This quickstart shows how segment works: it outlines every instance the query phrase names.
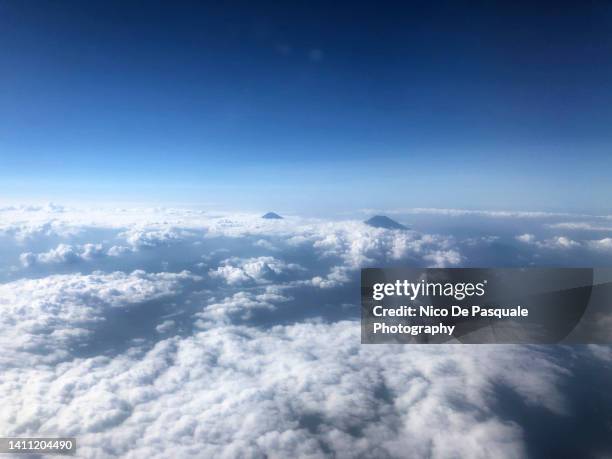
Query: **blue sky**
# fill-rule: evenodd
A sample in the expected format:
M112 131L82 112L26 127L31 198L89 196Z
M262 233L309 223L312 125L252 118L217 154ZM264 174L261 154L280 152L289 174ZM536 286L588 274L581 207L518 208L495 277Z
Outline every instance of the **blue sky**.
M612 7L598 3L576 6L470 6L453 2L435 4L359 3L230 4L139 2L0 2L2 37L0 46L0 193L3 200L108 201L197 204L232 209L270 209L306 213L339 213L366 207L446 207L610 211L612 161L611 146Z

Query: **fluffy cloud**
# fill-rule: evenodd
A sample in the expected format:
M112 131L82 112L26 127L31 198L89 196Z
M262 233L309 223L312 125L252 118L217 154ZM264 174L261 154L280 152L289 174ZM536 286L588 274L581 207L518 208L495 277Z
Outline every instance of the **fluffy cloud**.
M25 252L20 255L20 260L23 265L27 267L31 266L37 263L50 264L74 263L74 262L104 257L108 255L114 255L117 253L114 247L107 251L103 248L102 244L94 244L90 243L79 246L75 246L61 243L57 247L46 252L36 254L31 252Z
M448 250L444 251L440 250L437 250L424 255L423 259L429 262L430 266L435 267L446 267L450 265L456 265L461 262L462 258L458 251L454 250Z
M79 438L79 455L87 458L224 457L404 457L408 454L436 458L524 457L527 453L525 431L500 410L500 388L538 411L562 416L571 408L561 391L574 376L567 368L577 350L554 347L422 345L360 345L360 323L323 317L307 322L292 322L293 297L314 286L310 305L305 294L299 307L312 308L337 301L329 290L356 279L359 267L397 262L417 266L453 266L468 262L474 247L491 241L478 231L458 238L434 231L392 231L370 227L354 220L332 221L291 217L277 221L262 220L258 215L217 215L185 209L123 209L83 211L56 207L0 209L0 232L28 245L24 263L63 263L62 271L83 267L70 261L89 260L93 270L97 257L132 252L133 257L113 261L137 263L151 271L170 266L178 273L138 271L55 275L44 278L16 280L10 276L35 274L34 270L0 271L11 280L0 285L0 405L0 430L6 435L34 436L73 435ZM518 240L535 248L612 247L608 238L590 242L542 235L535 226L522 229ZM124 346L82 348L103 335L117 342L104 326L119 316L118 323L132 313ZM267 311L277 311L287 325L261 324L258 317L277 317ZM181 269L202 263L209 276L201 278ZM608 348L596 347L587 351L609 360ZM535 215L497 215L535 220ZM500 237L502 242L513 239L514 232Z
M499 384L510 388L526 402L560 414L566 409L558 387L567 374L546 351L508 345L502 353L494 346L469 347L443 346L364 346L359 344L359 325L351 321L333 324L299 324L260 331L250 327L218 326L187 337L162 340L149 350L134 348L119 356L78 359L57 366L6 372L0 382L1 413L0 428L8 435L77 435L81 456L94 458L205 457L404 457L407 451L418 457L518 458L526 456L522 428L495 415L494 387Z
M120 234L120 236L125 238L126 242L135 249L148 248L154 248L163 245L167 245L173 242L183 241L188 238L195 236L195 233L182 229L170 227L165 228L158 229L136 228L132 228Z
M335 224L330 224L311 237L313 247L320 252L323 257L335 257L344 261L344 266L335 266L324 276L319 275L312 278L311 285L323 288L333 288L348 282L351 276L351 272L365 266L397 260L407 259L416 264L434 267L441 267L459 264L462 259L460 252L454 248L454 238L419 233L414 231L397 231L375 228L356 222L346 222L341 225Z
M270 241L263 239L258 239L254 244L255 246L260 247L261 247L270 251L275 251L279 249L270 242Z
M203 312L197 314L197 317L209 320L226 322L233 317L239 317L242 319L250 319L253 311L262 309L275 310L278 304L289 301L293 298L284 295L278 287L272 286L268 286L262 291L241 291L234 294L219 301L214 297L210 298ZM205 323L200 321L199 324L202 325Z
M530 244L536 242L536 236L532 234L526 233L515 237L517 238L515 239L521 242Z
M612 238L607 237L609 238L605 238L598 240L589 241L589 246L597 250L610 251L612 250Z
M299 264L293 263L287 263L279 259L269 256L258 257L243 259L236 257L223 260L221 266L209 271L209 277L223 279L228 285L236 285L253 282L259 284L264 283L268 283L274 278L287 273L294 273L305 270Z
M182 281L199 279L188 272L148 274L142 271L135 271L129 274L119 272L109 273L57 275L39 279L26 279L0 284L0 344L4 352L0 365L20 365L25 352L37 357L33 361L55 361L69 357L73 346L87 338L99 323L104 321L109 309L127 307L155 299L176 294L180 289ZM23 365L31 364L33 360L23 359Z
M312 241L312 245L324 256L334 256L343 259L348 267L355 269L377 262L401 259L407 257L422 261L432 257L438 252L452 247L454 239L442 236L423 234L413 231L395 231L370 227L360 222L349 221L338 223L330 223L317 227L315 232L303 234L304 239ZM451 254L450 259L454 258Z
M349 271L346 267L338 266L334 266L330 271L325 277L319 276L315 276L310 280L309 284L321 288L333 288L343 284L349 282L350 278Z
M19 243L25 243L37 238L44 237L70 237L79 233L80 229L69 225L63 222L51 219L39 222L23 221L19 220L15 221L8 221L0 222L0 235L12 237Z
M399 232L370 227L361 222L352 220L342 221L333 221L314 219L287 218L283 220L265 220L256 215L236 214L230 215L211 215L186 209L113 209L99 210L63 209L60 213L41 208L26 213L13 210L1 211L4 231L18 231L21 226L43 228L48 234L51 228L62 228L65 236L93 228L116 230L119 237L124 239L128 246L134 250L151 248L201 237L212 238L254 238L253 245L272 250L278 241L291 245L310 245L323 256L335 256L340 258L355 269L379 259L398 259L408 255L421 259L430 252L452 248L453 240L443 236L420 234L414 231Z
M544 240L539 240L532 234L527 233L515 237L520 242L533 245L540 248L551 249L569 249L579 247L582 245L580 243L569 238L564 236L556 236L552 238Z

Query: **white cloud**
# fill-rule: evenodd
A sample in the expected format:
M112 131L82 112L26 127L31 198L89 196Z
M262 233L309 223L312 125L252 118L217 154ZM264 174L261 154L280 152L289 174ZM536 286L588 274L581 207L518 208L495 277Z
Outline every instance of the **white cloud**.
M552 247L559 247L565 249L573 248L575 247L579 247L580 245L579 243L571 239L564 236L559 236L554 238L549 241Z
M0 222L0 235L5 235L13 238L18 242L22 244L41 237L70 237L78 234L81 230L80 228L72 227L64 222L58 221L52 218L38 222L18 220L16 221L5 220Z
M67 209L63 206L50 202L43 206L39 205L16 205L8 206L0 208L0 212L19 212L23 213L32 212L38 212L42 211L50 213L62 213Z
M515 237L518 241L530 244L531 243L535 243L536 240L535 235L526 233Z
M612 226L601 226L600 224L588 222L561 222L557 223L548 225L550 228L572 230L597 231L612 231Z
M325 256L334 256L343 259L348 267L357 269L369 264L390 260L396 260L408 257L426 261L437 252L442 249L450 248L453 244L452 238L435 235L423 234L413 231L395 231L370 227L360 222L348 221L337 223L329 223L318 227L310 236L314 248L318 250Z
M438 235L423 234L413 231L392 231L368 226L361 222L352 220L336 221L290 217L280 220L265 220L258 215L242 214L212 215L202 212L185 209L64 209L60 212L42 208L26 212L13 210L0 211L2 217L0 227L5 231L19 231L20 226L48 228L39 236L50 237L49 225L62 229L54 232L55 236L67 238L84 230L96 228L113 231L133 250L163 246L199 238L254 238L251 243L271 250L278 245L311 246L323 257L337 257L354 270L368 264L388 260L396 260L406 257L426 263L439 258L436 254L441 250L458 250L452 238ZM108 250L109 255L118 255L127 251L124 244ZM24 257L28 261L31 257Z
M197 280L197 277L187 272L149 274L142 271L135 271L129 274L118 272L110 273L55 275L38 279L26 279L0 284L0 342L4 357L0 359L0 364L19 364L21 355L25 352L37 355L36 361L53 361L69 357L69 353L75 343L87 337L99 322L103 321L109 308L121 308L162 297L177 294L184 280ZM31 363L25 359L24 364Z
M538 219L558 217L571 217L575 218L596 217L591 215L583 214L562 213L535 211L519 211L497 210L474 210L462 209L440 208L405 208L403 209L382 210L370 209L363 209L362 211L367 214L404 214L427 215L433 215L449 217L461 217L470 216L496 218Z
M218 278L223 280L230 285L238 285L251 282L260 284L269 282L280 275L288 273L294 273L305 270L300 265L293 263L287 263L279 259L269 256L258 257L242 259L238 257L234 257L223 260L221 266L209 271L209 276L213 278Z
M263 239L258 239L254 244L255 246L263 248L267 250L274 251L279 249L270 242L270 241Z
M433 267L446 267L450 265L457 265L461 262L462 258L459 252L455 250L447 250L445 251L439 250L426 254L423 258Z
M253 311L262 309L275 310L277 304L287 302L293 298L284 295L279 287L275 286L267 286L263 292L251 291L241 291L234 294L219 301L214 297L208 300L208 305L196 316L206 319L216 321L226 321L231 318L237 316L243 319L247 319L251 317ZM202 321L200 324L205 325Z
M330 271L325 277L320 276L316 276L311 279L309 283L315 287L324 288L334 288L343 284L349 282L350 278L349 273L349 269L345 267L335 266Z
M120 253L113 247L107 251L103 248L102 244L97 244L89 243L79 246L75 246L68 244L60 243L57 247L46 252L39 253L25 252L20 255L20 261L26 268L37 263L48 264L68 264L80 261L86 261L109 256L115 256Z
M607 363L612 366L612 345L590 345L586 346L588 350L593 356L599 360Z
M194 237L195 233L187 230L169 227L159 229L137 228L132 228L120 234L120 236L124 237L127 243L131 245L134 249L149 248L154 248L163 245L167 245L172 242L182 241L190 237Z
M549 249L568 249L580 247L581 245L580 243L569 238L564 236L556 236L549 239L539 241L533 234L523 234L515 237L516 240L523 243L533 245L540 248Z
M173 329L176 325L174 320L167 319L169 320L165 320L157 326L156 327L156 331L159 333L166 333Z
M117 245L113 245L115 246L110 247L107 253L108 253L109 256L117 257L129 252L133 249L130 249L129 247Z
M607 251L611 251L612 249L612 238L602 238L604 239L589 241L589 243L590 247L597 250Z
M352 321L333 324L299 324L260 331L250 327L216 326L187 338L176 337L158 342L150 351L133 349L119 356L78 359L54 367L48 366L5 372L0 382L0 429L7 435L73 435L78 437L82 457L177 458L198 457L404 457L407 451L418 457L520 458L527 454L521 427L495 414L494 386L501 385L512 389L524 402L562 414L565 404L558 388L567 372L542 350L507 345L501 353L496 346L360 346L358 324Z
M512 390L522 402L563 416L567 409L561 390L572 376L558 357L564 348L505 346L405 345L361 345L358 321L297 323L267 328L237 324L261 311L278 311L289 304L294 287L334 288L351 280L360 267L401 260L416 266L449 266L468 261L453 237L412 231L391 231L369 227L360 222L290 218L270 222L253 215L217 215L178 209L124 209L83 211L51 208L1 210L0 226L13 236L20 233L15 228L45 228L21 239L71 237L93 228L105 239L82 245L72 240L44 253L24 252L25 262L65 262L74 256L85 259L136 251L159 267L170 251L158 256L156 248L187 241L191 259L181 261L182 250L166 266L206 259L206 268L219 256L225 259L209 273L223 283L210 282L187 272L153 274L144 271L63 275L37 279L23 279L0 284L0 405L0 430L6 435L34 436L75 435L79 440L79 455L89 458L244 457L402 457L409 454L440 459L456 457L523 457L527 454L523 429L499 412L498 386ZM105 349L85 358L79 351L114 313L157 299L163 300L165 315L152 317L150 336L135 335L132 348ZM523 242L568 249L581 243L563 236L541 240L529 234ZM291 250L274 252L275 257L251 257L263 248L287 247ZM194 333L182 336L190 327L178 326L196 309ZM303 252L309 254L299 266L291 257ZM198 293L186 288L197 281ZM318 266L306 273L300 266ZM598 355L609 355L598 347Z

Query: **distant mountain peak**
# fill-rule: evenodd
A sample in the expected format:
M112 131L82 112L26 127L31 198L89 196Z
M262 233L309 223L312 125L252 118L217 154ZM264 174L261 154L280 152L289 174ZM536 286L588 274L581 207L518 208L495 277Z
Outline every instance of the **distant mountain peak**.
M396 229L407 230L408 228L396 221L386 216L382 215L376 215L369 219L364 222L366 224L370 226L378 228L391 229Z
M265 214L260 218L269 219L283 219L283 217L278 214L274 212L269 212Z

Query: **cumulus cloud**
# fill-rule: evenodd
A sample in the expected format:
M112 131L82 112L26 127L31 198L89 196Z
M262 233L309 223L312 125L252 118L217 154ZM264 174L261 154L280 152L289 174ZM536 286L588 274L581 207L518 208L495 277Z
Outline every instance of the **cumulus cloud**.
M14 238L18 242L22 244L41 237L62 237L64 238L73 236L79 233L81 229L54 219L50 219L45 221L37 222L17 220L18 221L9 221L0 222L0 234Z
M279 259L269 256L258 257L242 259L237 257L234 257L223 260L221 266L209 271L209 276L213 278L218 278L223 280L230 285L237 285L251 282L260 284L265 283L269 283L273 279L283 274L299 272L305 270L299 264L293 263L287 263Z
M553 247L558 247L566 249L570 248L579 247L580 245L581 244L567 237L561 236L551 239L550 242Z
M453 238L438 235L424 234L413 231L396 231L378 228L373 228L359 222L344 222L340 224L328 224L300 242L312 241L312 246L324 257L337 257L345 263L341 266L334 266L325 276L319 275L313 277L310 283L315 286L323 288L333 288L348 282L351 277L351 272L366 266L406 259L413 263L433 267L442 267L461 263L462 257Z
M569 249L579 247L582 245L580 243L569 238L564 236L557 236L544 240L539 240L532 234L528 233L516 236L516 240L523 243L533 245L539 248L552 249Z
M260 292L254 291L240 291L219 301L214 297L209 299L208 304L201 313L197 313L197 317L217 321L226 321L233 317L239 317L242 319L249 319L252 315L253 311L262 309L271 310L276 310L277 304L289 301L293 298L284 295L279 287L275 286L267 286L264 291ZM199 322L200 325L204 325L204 322Z
M598 250L608 251L612 251L612 238L602 238L604 239L589 241L589 243L590 247L595 249Z
M452 247L454 242L452 238L438 235L423 234L413 231L395 231L378 228L373 228L360 222L349 221L338 223L331 223L317 227L315 232L309 235L304 235L305 240L312 240L313 247L324 256L335 256L344 260L347 266L356 269L372 263L411 257L420 260L426 260L438 251Z
M414 455L437 458L524 457L527 451L523 429L500 410L499 387L509 390L526 405L561 416L569 409L561 390L572 377L562 348L509 346L459 346L451 345L361 346L359 322L323 317L300 323L287 319L298 293L308 290L314 299L300 298L300 308L319 308L337 293L326 291L357 279L358 268L393 263L421 266L455 266L467 262L475 246L499 240L494 236L455 237L430 231L393 231L370 227L354 220L332 221L291 217L277 221L264 220L258 215L213 214L185 209L142 209L83 210L43 208L1 208L0 231L23 242L29 251L19 247L24 263L63 264L62 270L80 269L70 261L88 260L94 270L96 258L132 253L148 270L64 274L35 279L11 279L0 285L0 405L0 429L5 435L34 436L73 435L79 438L79 455L89 458L222 457L404 457L407 451ZM147 334L133 332L125 347L80 350L117 315L119 321L140 308L145 312L130 322L128 329L148 330ZM588 242L561 236L550 238L529 227L516 240L535 247L567 249L579 246L612 246L606 239ZM202 260L209 276L198 277L175 266L195 267ZM257 318L271 316L270 311L286 314L282 322L261 324ZM154 273L161 265L179 272ZM18 270L15 275L34 275L36 270ZM152 305L160 303L163 311L153 314ZM146 329L137 319L150 319ZM592 352L608 357L600 347Z
M195 233L183 229L179 229L171 227L158 229L136 228L132 228L120 234L120 236L124 237L127 243L131 245L134 249L149 248L154 248L163 245L167 245L173 242L182 241L187 238L195 236Z
M270 242L270 241L263 239L259 239L253 244L258 247L259 247L272 251L278 250L279 249Z
M90 260L116 254L113 247L108 252L103 248L102 244L94 244L90 243L79 246L75 246L61 243L57 247L46 252L36 254L31 252L25 252L20 255L20 261L26 268L37 263L52 264L74 263L78 261Z
M38 279L26 279L0 284L0 341L4 357L0 359L0 365L20 364L23 353L30 353L38 357L33 361L54 361L70 356L70 350L75 343L89 336L96 324L105 320L105 315L110 308L122 308L159 298L176 294L179 290L183 281L200 279L187 272L149 274L139 270L128 274L120 272L107 273L56 275ZM23 364L31 364L32 360L24 359Z
M437 250L426 254L423 258L433 267L446 267L450 265L456 265L460 263L462 258L459 252L455 250L447 250L445 251Z
M439 251L459 250L453 238L441 235L423 234L413 231L400 232L371 227L361 222L352 220L336 221L290 217L280 220L261 219L259 215L237 214L211 215L186 209L63 209L61 213L49 209L38 209L26 214L20 211L0 211L3 231L20 231L21 226L46 228L47 237L51 235L49 228L58 228L56 236L66 238L85 230L98 229L113 231L124 243L117 244L108 251L109 255L154 248L187 241L200 242L204 238L252 238L252 244L263 249L273 250L278 246L310 246L322 257L336 257L353 269L379 261L396 260L406 257L425 263L429 260L436 264L441 260ZM445 258L449 262L457 258L451 251ZM32 256L23 257L27 263L33 260Z
M526 233L515 237L518 241L530 244L531 243L535 243L536 240L535 235Z
M129 252L132 250L128 247L119 245L115 245L111 247L110 247L107 253L110 256L117 257Z
M359 325L353 321L330 324L300 324L280 327L264 332L250 327L218 326L187 337L162 340L149 350L135 348L119 356L79 359L59 365L5 372L0 382L0 397L4 406L0 413L0 428L8 435L77 435L80 453L85 457L238 457L404 457L407 451L418 457L520 458L526 454L522 428L495 414L494 385L507 386L526 402L560 414L566 408L558 387L567 373L551 356L534 348L507 346L502 353L494 347L417 346L363 346L359 344Z
M309 282L313 286L325 289L326 288L333 288L341 285L350 281L349 269L345 267L339 266L334 266L326 276L316 276L312 278Z

